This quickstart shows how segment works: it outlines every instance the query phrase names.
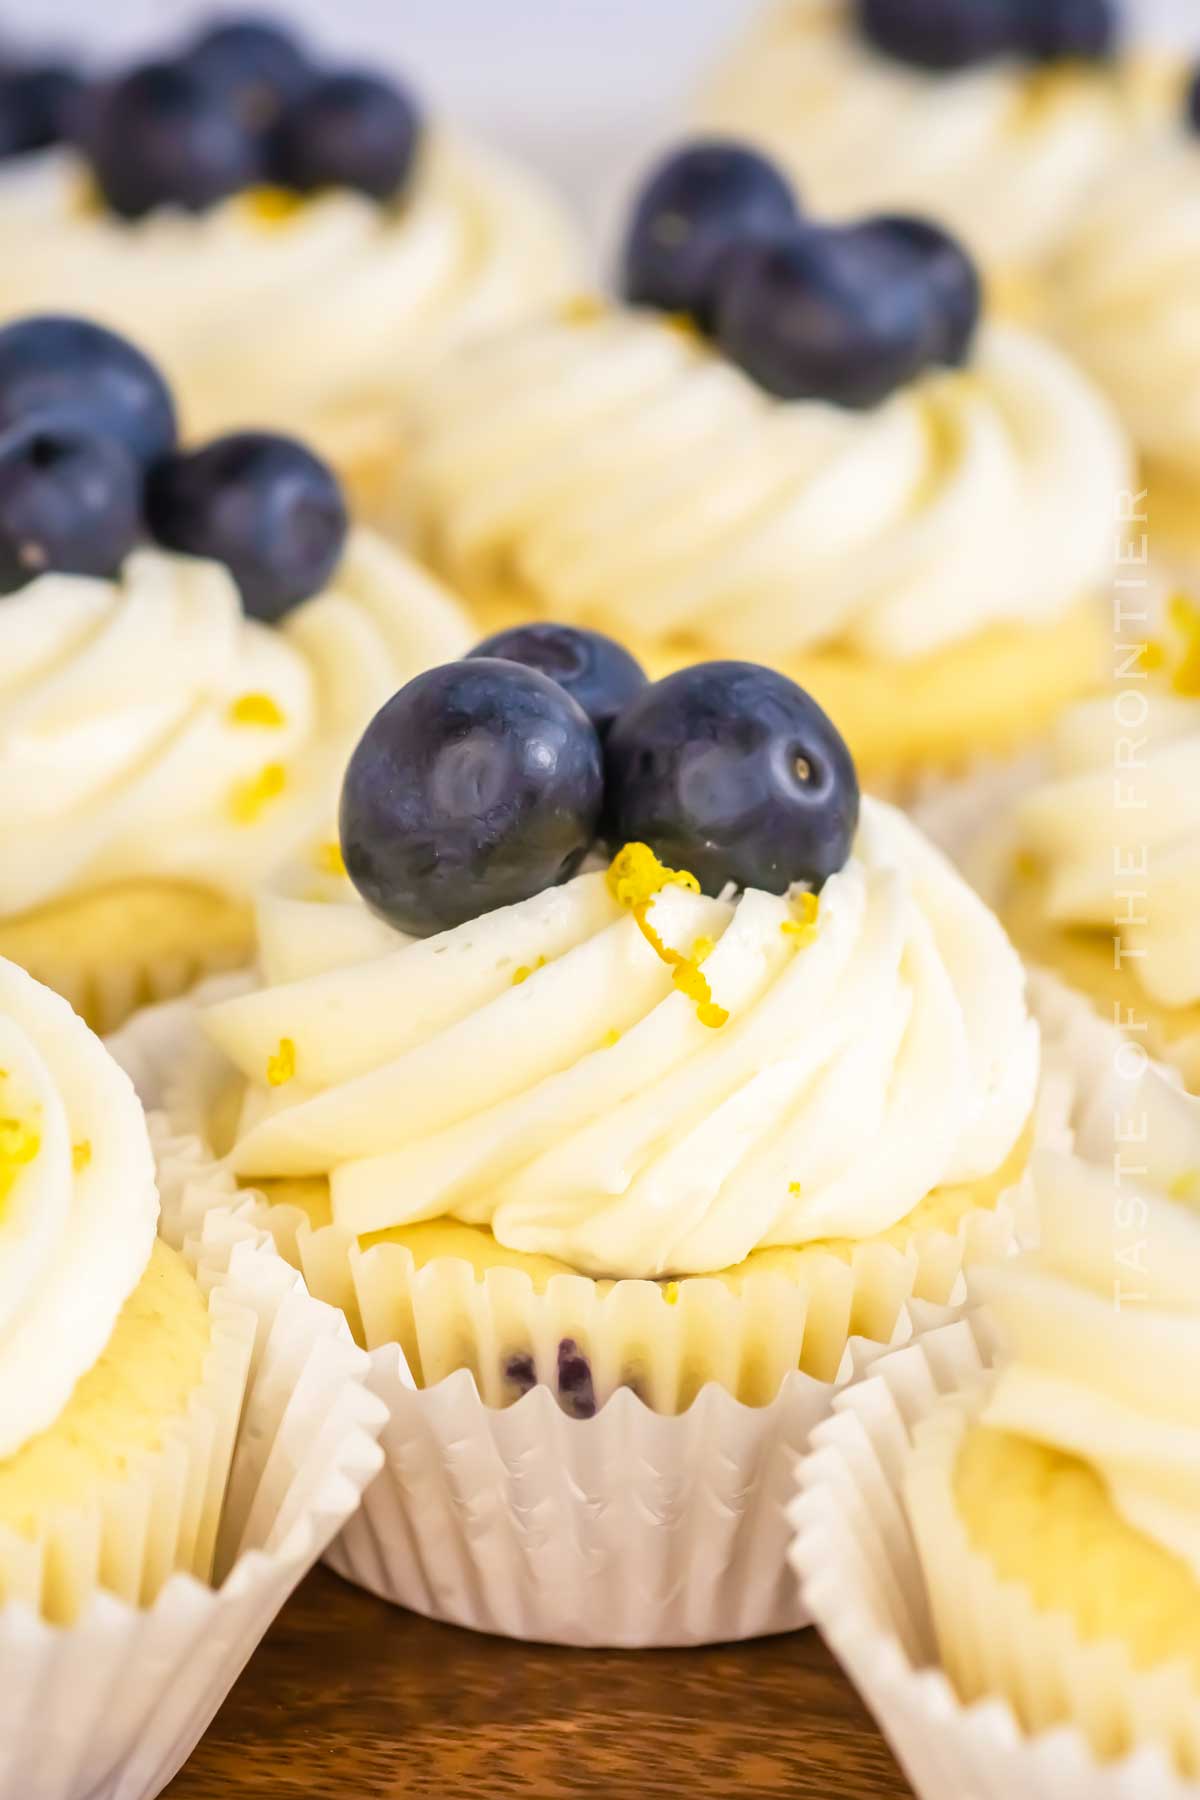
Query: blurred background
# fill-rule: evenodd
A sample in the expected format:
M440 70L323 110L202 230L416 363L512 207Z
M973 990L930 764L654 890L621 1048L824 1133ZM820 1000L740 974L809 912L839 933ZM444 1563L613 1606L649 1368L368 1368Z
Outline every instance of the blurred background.
M340 57L382 60L408 76L430 103L533 160L569 191L593 224L606 213L613 195L666 130L683 97L729 39L759 10L764 0L241 0L236 10L259 10L291 18ZM235 0L0 0L0 34L39 45L53 43L115 60L169 39L192 20L235 9ZM1200 0L1128 0L1143 34L1200 46Z

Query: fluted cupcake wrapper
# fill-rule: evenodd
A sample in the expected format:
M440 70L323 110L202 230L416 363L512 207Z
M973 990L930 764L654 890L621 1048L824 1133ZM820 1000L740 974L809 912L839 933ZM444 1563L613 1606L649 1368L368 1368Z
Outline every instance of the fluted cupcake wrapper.
M77 1590L82 1608L71 1625L54 1625L20 1600L0 1606L0 1800L146 1800L159 1793L189 1755L290 1593L353 1511L382 1461L377 1442L384 1412L365 1384L367 1357L352 1344L341 1317L311 1299L262 1233L222 1208L210 1213L190 1253L199 1283L230 1332L209 1361L236 1363L245 1382L230 1416L232 1451L219 1521L207 1487L203 1506L180 1509L191 1520L185 1542L203 1546L216 1586L181 1571L167 1576L144 1606L92 1583ZM161 1548L154 1505L147 1508L148 1546L139 1566L152 1571ZM137 1563L127 1525L119 1538L118 1572ZM215 1451L207 1466L211 1484L219 1464Z
M953 1448L994 1351L985 1315L971 1314L922 1334L912 1344L876 1362L865 1381L839 1396L799 1467L800 1494L789 1510L795 1535L790 1553L805 1605L891 1744L920 1800L1200 1800L1200 1784L1181 1777L1168 1747L1195 1733L1199 1708L1193 1696L1185 1733L1181 1728L1181 1670L1137 1678L1121 1645L1081 1646L1064 1617L1037 1614L1019 1586L1002 1584L967 1542L947 1488ZM929 1508L921 1534L932 1577L928 1583L903 1501L906 1475ZM1102 1762L1096 1746L1125 1753ZM950 1667L939 1654L940 1631Z

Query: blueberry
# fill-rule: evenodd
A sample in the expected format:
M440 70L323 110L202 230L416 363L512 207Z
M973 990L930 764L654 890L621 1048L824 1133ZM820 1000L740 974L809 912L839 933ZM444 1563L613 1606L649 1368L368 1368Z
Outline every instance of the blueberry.
M400 929L419 935L434 933L535 895L573 875L595 837L603 791L602 752L596 732L578 703L549 676L509 661L477 658L442 666L415 678L377 713L351 758L341 795L340 841L349 877L370 906Z
M858 820L859 788L853 760L839 732L810 696L784 675L751 663L725 661L692 666L651 685L628 706L613 725L606 746L606 834L612 847L634 841L647 843L666 864L692 871L707 894L717 895L729 881L779 894L800 880L817 888L847 862Z
M187 50L184 61L207 80L246 128L256 134L270 130L288 104L300 96L315 80L315 70L295 37L273 20L252 15L222 19L202 33Z
M22 419L0 434L0 591L11 592L46 571L106 577L115 573L141 533L142 472L137 462L117 439L95 432L86 418L66 412Z
M45 64L40 66L3 72L0 76L0 158L13 157L48 147L70 136L73 117L84 85L75 72L60 64Z
M1025 3L1036 7L1049 5L1051 0L858 0L859 28L877 49L899 60L933 71L953 71L1017 52L1022 47L1021 8Z
M95 430L117 437L145 467L173 449L177 438L176 416L169 388L155 365L126 339L86 319L61 315L27 316L0 330L0 430L39 413L69 410L87 419Z
M916 375L932 358L940 334L932 287L907 266L904 279L893 279L892 254L881 258L876 243L859 229L805 226L783 241L744 247L737 256L733 279L722 282L716 300L716 338L723 351L765 390L781 399L816 398L859 409L874 406Z
M192 452L167 456L150 473L146 490L147 523L157 540L168 548L225 563L238 583L247 612L260 620L276 621L294 605L324 588L341 557L348 528L347 511L339 483L329 467L296 440L262 432L241 432L222 437Z
M147 63L103 89L90 111L86 143L93 174L109 207L123 217L138 218L163 205L199 212L253 184L262 174L261 154L254 138L224 102L220 92L193 67L180 63Z
M981 280L975 264L957 239L932 222L917 216L885 215L869 220L855 230L867 253L878 257L879 279L895 283L915 278L927 286L937 324L928 347L931 360L953 366L962 366L968 357L982 313L983 293Z
M714 140L694 143L664 159L651 174L638 199L623 253L622 290L629 301L692 316L707 329L711 323L713 288L717 268L732 245L787 232L797 223L797 202L788 181L765 156L737 142Z
M1185 105L1185 114L1187 122L1193 131L1200 132L1200 68L1198 68L1188 83Z
M603 739L616 714L648 683L640 664L622 645L602 633L572 626L539 622L504 630L484 640L469 654L473 657L503 658L542 671L566 690L583 709Z
M272 174L282 184L304 194L330 187L348 187L383 202L392 199L403 189L411 172L420 138L421 119L413 98L400 86L368 74L344 72L322 77L283 113L272 146Z
M1112 0L1023 0L1024 46L1032 56L1046 61L1070 58L1105 61L1115 51L1118 34L1117 10Z

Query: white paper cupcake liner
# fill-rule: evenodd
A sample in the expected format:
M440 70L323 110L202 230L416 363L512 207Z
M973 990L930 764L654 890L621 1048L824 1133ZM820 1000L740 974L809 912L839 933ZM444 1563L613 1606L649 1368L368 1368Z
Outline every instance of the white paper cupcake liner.
M1200 1784L1181 1779L1161 1742L1147 1741L1118 1761L1100 1762L1081 1728L1061 1724L1039 1731L1027 1731L1002 1697L961 1698L941 1666L928 1589L904 1505L903 1484L914 1434L950 1395L969 1393L991 1361L993 1347L985 1316L972 1314L922 1335L912 1345L876 1362L867 1379L836 1398L833 1416L817 1427L799 1473L801 1492L789 1511L795 1534L791 1555L806 1606L887 1738L920 1800L1200 1800ZM1043 1697L1060 1692L1061 1680L1097 1681L1075 1700L1095 1718L1109 1705L1127 1713L1130 1693L1116 1646L1103 1646L1088 1665L1065 1673L1062 1621L1047 1624L1032 1639L1012 1616L1015 1638L999 1630L993 1644L973 1646L990 1657L1020 1658Z
M363 1381L367 1359L352 1343L340 1316L312 1300L264 1236L220 1209L207 1218L192 1259L198 1280L226 1318L239 1320L237 1334L249 1357L249 1374L213 1556L215 1587L180 1572L166 1579L152 1603L142 1608L97 1588L74 1625L55 1627L21 1602L0 1607L0 1800L146 1800L159 1793L189 1755L289 1594L349 1517L382 1462L377 1439L384 1412Z

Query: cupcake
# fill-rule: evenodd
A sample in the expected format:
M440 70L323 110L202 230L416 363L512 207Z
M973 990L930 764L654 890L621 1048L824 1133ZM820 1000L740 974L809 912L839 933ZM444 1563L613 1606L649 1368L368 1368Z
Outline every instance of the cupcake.
M931 7L906 0L788 0L773 7L712 82L697 111L706 128L757 142L780 160L815 205L836 211L914 209L942 221L970 246L1000 299L1021 312L1042 304L1041 272L1059 250L1062 234L1168 107L1176 76L1147 57L1117 56L1121 7L1113 0L1037 0L941 0Z
M658 168L638 203L626 248L623 283L630 304L582 304L486 340L437 373L415 405L402 499L423 552L492 626L546 616L597 627L625 640L656 674L712 654L750 655L785 671L815 695L845 734L867 784L898 789L982 757L1004 757L1038 737L1063 704L1099 683L1105 631L1097 600L1111 577L1119 497L1130 483L1125 437L1101 395L1051 345L1013 326L979 321L979 284L971 262L946 234L916 218L827 226L800 219L786 181L766 160L740 147L691 145Z
M232 434L188 453L175 449L171 398L156 371L132 346L88 322L48 317L0 330L0 410L10 425L0 442L0 612L7 652L0 678L0 813L9 847L0 881L0 951L66 995L98 1029L111 1029L139 1002L180 991L201 973L245 963L254 944L250 896L267 876L294 856L327 857L343 764L365 721L402 678L462 647L466 628L454 603L397 551L349 522L335 476L299 442L262 433Z
M1200 822L1193 818L1193 770L1200 767L1200 701L1196 696L1195 646L1200 643L1200 610L1180 593L1169 602L1165 634L1149 638L1124 682L1109 693L1078 705L1060 720L1044 763L1005 806L990 812L968 783L960 806L976 818L962 857L964 867L995 906L1023 956L1047 968L1090 999L1101 1017L1123 1028L1152 1055L1175 1064L1193 1091L1200 1087L1200 942L1195 919L1200 896Z
M1132 1072L1114 1052L1112 1028L1093 1020L1088 1028L1103 1074L1080 1068L1076 1153L1033 1158L1042 1234L1038 1251L971 1276L978 1311L883 1361L817 1436L794 1513L797 1565L820 1626L878 1717L923 1800L975 1792L1152 1800L1194 1793L1200 1753L1196 1652L1200 1637L1192 1356L1197 1325L1195 1176L1200 1147L1198 1105L1151 1064Z
M5 1795L74 1800L100 1792L152 1800L184 1761L285 1600L350 1513L379 1465L380 1408L364 1388L364 1358L335 1314L311 1301L264 1237L216 1210L183 1255L156 1236L160 1205L147 1121L129 1078L66 1002L11 963L0 960L0 1252L5 1274L0 1310L0 1731Z
M1194 566L1200 558L1196 518L1200 505L1200 350L1195 341L1190 300L1200 256L1200 83L1198 79L1179 101L1168 128L1115 171L1061 244L1053 268L1053 317L1062 342L1115 401L1142 457L1149 527L1158 555L1171 554Z
M413 1381L380 1378L393 1410L391 1468L335 1565L390 1597L482 1628L580 1642L698 1642L800 1623L765 1547L783 1548L764 1512L806 1431L856 1365L911 1329L911 1305L953 1302L964 1262L1006 1255L1018 1239L1040 1061L1020 964L992 915L899 812L860 796L844 743L809 697L776 672L745 663L706 664L642 687L612 716L603 682L559 684L534 666L485 655L418 676L376 716L349 763L341 805L344 890L321 901L267 895L260 905L260 980L207 1004L182 1007L169 1052L160 1172L171 1231L187 1235L209 1207L237 1201L299 1263L313 1292L338 1304L376 1357L402 1349ZM654 1573L628 1616L602 1596L594 1617L528 1583L513 1563L514 1517L560 1516L564 1542L585 1545L586 1585L622 1591L627 1558L644 1555ZM472 1531L461 1531L449 1461L492 1470ZM616 852L584 862L599 826ZM679 1566L695 1570L691 1609L680 1598ZM670 1514L670 1532L648 1544L645 1522ZM470 1567L438 1579L449 1545ZM720 1545L747 1575L730 1587ZM725 1523L705 1536L711 1506Z
M409 88L371 72L322 66L279 25L232 19L216 24L162 59L108 78L44 120L41 132L18 131L0 177L0 216L21 248L0 282L0 320L59 305L84 285L89 312L112 328L131 334L160 360L176 385L189 433L207 434L266 421L314 440L366 494L395 451L390 414L412 377L471 335L542 307L577 285L580 253L564 211L532 174L430 122ZM23 112L15 76L0 87L0 121Z

